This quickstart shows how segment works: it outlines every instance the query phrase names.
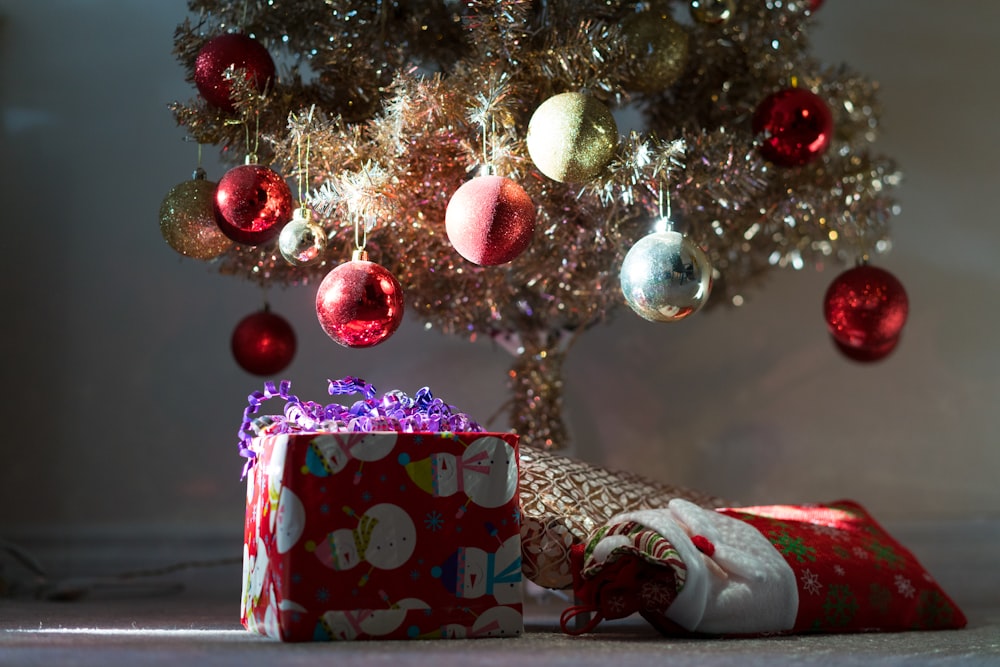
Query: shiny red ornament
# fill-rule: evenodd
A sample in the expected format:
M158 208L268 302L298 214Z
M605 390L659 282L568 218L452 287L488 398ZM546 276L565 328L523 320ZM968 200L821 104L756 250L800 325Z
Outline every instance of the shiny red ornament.
M404 310L404 302L401 286L392 273L379 264L362 259L354 259L338 266L328 273L319 286L316 299L316 310L319 323L328 336L340 345L353 348L364 348L379 344L394 333L402 321Z
M231 74L236 70L242 70L257 92L264 91L275 76L276 70L274 62L266 48L255 40L247 36L233 33L220 35L208 41L200 50L195 60L194 81L201 96L211 105L230 112L235 111L231 96L232 90Z
M297 343L294 331L290 324L282 317L265 309L249 315L242 319L234 329L231 339L231 348L233 356L241 368L254 375L269 376L280 372L288 366L295 355Z
M216 222L224 234L238 243L251 246L266 243L278 235L282 227L291 219L294 206L291 190L283 178L271 169L257 164L245 164L229 170L218 183L215 194L215 209Z
M872 349L853 348L843 344L834 339L834 343L839 352L845 357L853 361L861 363L870 363L882 360L890 355L898 345L899 336L883 345Z
M824 316L834 341L845 355L857 361L868 362L882 359L894 350L907 319L909 306L907 294L901 282L888 271L868 265L861 265L841 273L830 285L824 298Z
M487 266L501 265L511 261L527 249L532 240L536 217L536 208L530 197L519 184L508 178L492 175L474 177L459 187L450 200L446 212L446 232L453 246L464 258L476 264Z
M820 157L826 150L830 142L833 130L832 116L826 104L818 95L802 88L790 88L771 94L757 107L752 120L752 130L762 138L761 152L764 157L775 164L790 167L804 165Z

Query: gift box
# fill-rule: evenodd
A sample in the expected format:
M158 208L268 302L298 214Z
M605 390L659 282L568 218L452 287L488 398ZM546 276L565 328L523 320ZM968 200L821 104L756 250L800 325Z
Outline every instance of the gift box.
M285 423L281 429L264 429L244 444L252 464L248 468L241 617L245 628L284 641L505 637L523 633L517 436L509 433L463 432L420 432L296 431Z
M301 433L264 436L252 441L258 459L249 476L245 530L242 620L247 629L286 641L514 636L522 633L522 608L516 436L509 434L459 433L380 433Z

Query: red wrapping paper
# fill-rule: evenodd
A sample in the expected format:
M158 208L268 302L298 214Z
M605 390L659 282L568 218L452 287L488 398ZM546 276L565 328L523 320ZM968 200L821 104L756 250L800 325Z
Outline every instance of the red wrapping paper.
M398 639L515 636L523 633L517 436L505 433L379 433L299 433L263 436L251 443L257 459L248 476L241 620L247 629L285 641L364 639Z

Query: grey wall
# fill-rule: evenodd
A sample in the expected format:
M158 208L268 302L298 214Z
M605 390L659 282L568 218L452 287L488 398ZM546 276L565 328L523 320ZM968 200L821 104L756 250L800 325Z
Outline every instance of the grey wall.
M567 366L567 414L578 456L751 502L809 501L853 496L887 519L1000 515L997 400L1000 396L1000 353L996 348L999 227L996 221L998 127L996 121L999 4L982 0L956 8L932 0L830 1L822 8L816 48L826 60L846 62L882 82L885 132L879 147L899 160L909 176L900 194L904 210L895 227L895 251L881 263L905 281L913 312L901 346L889 361L867 368L843 360L829 345L819 306L833 269L782 274L740 309L712 312L677 326L650 325L626 312L580 339ZM0 529L60 530L68 526L215 526L238 533L244 503L234 439L247 394L261 385L232 362L227 343L234 323L261 304L260 290L177 255L164 244L157 228L157 207L169 188L188 177L197 157L165 107L169 101L193 96L171 54L173 28L185 17L186 3L133 0L0 0L0 94L3 122L0 189L4 233L0 341L4 424L0 478ZM383 389L431 386L436 394L485 419L505 400L506 353L488 344L445 338L409 319L390 341L372 350L345 350L331 343L316 326L310 288L271 292L272 306L291 320L299 335L299 355L285 374L301 396L324 400L325 378L359 374ZM209 154L205 165L216 179L224 170Z

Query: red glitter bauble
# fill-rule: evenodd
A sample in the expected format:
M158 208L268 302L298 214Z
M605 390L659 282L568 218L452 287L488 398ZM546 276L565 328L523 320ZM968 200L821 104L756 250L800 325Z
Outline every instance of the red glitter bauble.
M824 298L824 315L831 335L844 352L851 351L850 358L860 361L874 361L885 357L895 348L908 315L908 299L905 289L898 279L887 271L873 266L861 265L841 273L830 285Z
M536 208L530 197L520 185L510 179L489 174L471 179L458 188L449 202L446 212L446 230L450 241L461 256L476 264L488 266L500 265L511 261L519 255L530 245L534 231L536 215Z
M234 329L231 340L232 353L238 364L249 373L262 376L273 375L285 369L293 359L296 349L296 336L291 326L284 318L265 309L249 315L242 319Z
M402 321L404 304L401 286L392 273L377 263L356 259L338 266L328 273L319 286L316 299L316 310L320 325L330 338L344 347L359 348L369 347L379 344L394 333Z
M257 245L267 242L277 236L284 224L291 219L294 206L291 190L283 178L271 169L257 164L245 164L229 170L218 183L215 194L215 209L216 221L223 233L234 241L246 245Z
M755 134L762 135L761 152L765 158L781 166L801 166L818 158L827 150L833 131L832 116L827 106L819 96L805 89L791 88L771 94L758 106L752 120L752 128Z
M255 40L240 34L223 34L208 41L201 49L196 57L194 73L194 81L201 96L211 105L231 112L235 109L231 99L232 83L227 71L231 67L237 70L243 70L246 77L257 91L263 91L275 76L275 65L267 49Z
M833 339L835 345L841 354L851 360L862 363L870 363L882 360L890 355L897 346L900 338L898 337L877 348L869 349L854 348L844 345L835 339Z

